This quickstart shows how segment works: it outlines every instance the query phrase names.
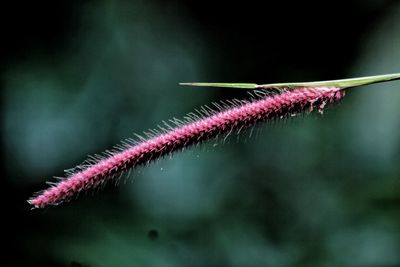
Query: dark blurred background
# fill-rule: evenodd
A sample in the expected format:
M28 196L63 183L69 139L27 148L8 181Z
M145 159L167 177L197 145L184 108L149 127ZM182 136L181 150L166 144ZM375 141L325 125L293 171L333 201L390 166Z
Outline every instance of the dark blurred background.
M155 126L164 119L182 116L203 104L235 97L245 97L246 93L235 89L193 88L177 86L178 82L192 81L219 82L251 82L260 83L321 80L400 72L400 1L366 0L331 1L243 1L239 2L138 0L134 1L2 1L1 127L2 245L2 266L367 266L400 266L400 82L351 89L341 104L325 112L323 116L313 115L260 127L251 138L248 133L225 144L212 142L159 161L146 168L133 171L126 183L81 195L77 199L59 206L42 210L31 210L26 201L33 193L46 187L45 182L84 160L86 155L101 152L126 138Z

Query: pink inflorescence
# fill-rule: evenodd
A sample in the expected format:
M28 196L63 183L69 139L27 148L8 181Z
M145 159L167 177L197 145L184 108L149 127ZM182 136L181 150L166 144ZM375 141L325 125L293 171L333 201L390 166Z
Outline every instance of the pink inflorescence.
M345 91L334 87L318 87L316 88L300 88L273 95L269 94L265 91L260 91L253 96L252 100L232 101L230 105L217 111L203 109L198 116L194 114L186 118L185 122L177 120L171 121L177 125L146 139L142 139L138 142L127 141L105 156L95 156L88 159L84 164L79 166L66 177L27 201L36 208L42 208L49 205L54 205L69 199L80 191L95 187L132 168L148 163L171 153L218 136L235 132L239 132L243 129L250 127L259 122L279 119L315 109L321 112L326 105L335 103L342 99Z

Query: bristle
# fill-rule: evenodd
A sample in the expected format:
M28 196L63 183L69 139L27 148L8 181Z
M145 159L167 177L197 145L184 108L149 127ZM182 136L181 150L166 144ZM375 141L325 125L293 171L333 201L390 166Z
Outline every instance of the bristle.
M55 205L67 200L84 190L104 185L108 181L115 179L133 168L148 164L153 161L189 147L217 137L223 135L223 141L232 133L237 133L251 127L251 134L253 130L253 126L260 122L276 120L293 116L300 113L312 111L316 108L320 113L328 105L340 101L344 95L344 91L334 87L317 87L315 88L301 88L277 94L272 94L266 91L260 90L252 92L250 100L233 100L226 103L213 103L217 110L216 111L207 106L203 106L200 110L187 114L184 120L173 118L168 123L164 121L162 126L158 125L159 130L151 130L144 134L147 138L136 133L137 140L129 139L125 140L111 150L107 150L101 155L89 156L86 161L74 168L66 171L66 178L53 184L48 188L27 201L36 208L41 208L51 205Z

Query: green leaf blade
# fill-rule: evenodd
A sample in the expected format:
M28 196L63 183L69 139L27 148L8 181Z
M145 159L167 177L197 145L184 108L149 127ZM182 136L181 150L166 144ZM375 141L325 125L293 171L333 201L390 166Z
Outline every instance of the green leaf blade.
M277 83L265 84L260 85L252 83L205 83L201 82L187 83L180 83L180 85L192 86L213 87L235 88L244 89L292 89L304 87L335 87L343 89L384 82L392 81L400 79L400 73L396 73L392 74L387 74L383 75L369 76L354 78L322 81L306 82Z

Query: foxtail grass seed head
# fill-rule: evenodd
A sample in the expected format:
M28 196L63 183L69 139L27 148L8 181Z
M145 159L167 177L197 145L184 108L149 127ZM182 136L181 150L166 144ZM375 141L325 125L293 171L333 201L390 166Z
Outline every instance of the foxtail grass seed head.
M322 87L309 87L283 91L278 94L272 94L267 91L263 90L253 92L250 100L233 100L224 105L215 104L216 110L212 109L207 106L203 107L195 113L188 114L183 120L173 119L159 130L152 130L144 137L140 136L136 139L127 139L113 149L102 154L89 157L86 161L66 173L66 177L53 184L45 190L38 193L27 201L36 208L41 208L51 205L56 205L71 198L82 191L99 186L133 168L146 164L170 154L188 147L194 144L198 144L221 135L225 136L253 126L259 123L277 120L287 117L316 110L320 112L329 105L339 102L345 95L345 91L338 87Z

